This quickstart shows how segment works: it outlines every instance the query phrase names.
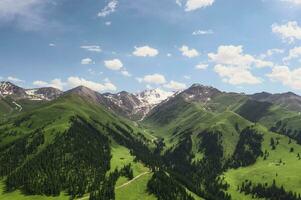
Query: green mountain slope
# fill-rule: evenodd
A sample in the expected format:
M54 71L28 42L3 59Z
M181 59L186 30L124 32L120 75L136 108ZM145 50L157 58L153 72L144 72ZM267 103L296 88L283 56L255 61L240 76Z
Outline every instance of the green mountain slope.
M130 137L135 137L136 141L145 140L141 133L138 137L135 127L131 127L127 121L116 116L110 113L100 106L79 95L68 94L63 97L27 112L21 113L15 116L9 118L0 125L0 148L1 176L5 178L6 188L7 191L13 191L16 189L20 189L27 194L37 194L56 195L63 191L81 196L101 184L96 182L102 180L106 173L110 168L111 153L110 142L114 138L118 138L119 142L132 142Z
M300 189L300 178L297 173L301 166L301 147L298 139L301 132L299 111L291 110L283 96L277 97L278 101L264 101L267 95L258 95L254 98L241 94L221 92L211 87L194 85L187 90L174 96L155 107L142 122L135 122L116 115L100 103L98 94L84 87L79 87L67 92L56 100L34 104L30 101L21 100L15 103L22 105L23 111L19 112L15 109L8 115L2 117L0 123L0 162L1 190L0 199L74 199L107 200L111 199L124 200L149 199L180 200L207 199L211 200L268 199L278 200L299 199ZM4 101L0 110L10 109L10 104ZM289 103L293 100L295 108L298 98L290 96Z
M33 198L48 198L44 195L54 196L61 195L60 197L53 197L53 199L63 199L73 197L89 199L89 193L93 194L93 198L108 199L116 195L116 199L133 199L131 194L127 198L122 195L128 191L135 192L135 198L140 199L144 198L157 199L147 191L147 184L152 176L149 167L152 162L152 155L151 150L157 146L155 142L147 139L147 135L133 123L112 113L80 92L65 94L56 100L35 107L24 112L17 113L3 120L0 126L0 169L4 193L0 198L23 198L18 191L23 192L25 200L29 196ZM128 173L133 173L133 181L123 186L121 186L129 181ZM124 171L124 166L130 166L131 171Z
M144 124L156 137L164 139L164 149L163 157L173 170L175 179L180 180L190 189L209 199L231 199L226 194L230 195L232 199L249 199L250 196L237 190L245 179L251 181L254 185L267 183L266 188L271 187L277 172L276 185L270 190L279 191L283 185L286 194L293 192L300 193L298 184L293 184L301 179L296 174L296 170L300 167L299 156L300 146L293 140L284 135L288 135L292 138L296 138L296 134L300 124L299 113L290 110L286 107L275 103L258 101L250 99L246 95L231 93L221 93L207 101L194 101L178 96L160 105L144 120ZM286 160L284 166L278 167L280 160ZM271 146L271 140L275 141L276 147ZM295 129L287 131L288 127L294 127ZM292 180L292 184L287 184L288 180ZM273 197L265 196L266 200ZM287 197L280 197L276 199L284 199ZM187 174L182 174L183 170ZM285 174L280 177L280 173ZM254 126L254 122L258 124Z

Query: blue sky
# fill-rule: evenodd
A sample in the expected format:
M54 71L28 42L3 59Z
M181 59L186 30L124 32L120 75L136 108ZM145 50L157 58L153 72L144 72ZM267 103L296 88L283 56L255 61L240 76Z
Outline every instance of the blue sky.
M53 86L65 90L78 85L84 85L101 92L109 91L114 92L125 90L133 92L149 88L160 88L166 90L179 90L189 86L193 83L199 83L216 87L222 90L251 93L263 91L278 92L292 91L301 94L301 0L155 0L52 0L0 0L0 76L2 80L9 80L25 87Z

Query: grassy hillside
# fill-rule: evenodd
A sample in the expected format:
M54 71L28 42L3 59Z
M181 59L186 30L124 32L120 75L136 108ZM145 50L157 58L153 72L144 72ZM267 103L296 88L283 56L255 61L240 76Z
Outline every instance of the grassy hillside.
M212 148L217 143L216 149L223 151L220 163L227 163L232 157L237 148L242 132L245 128L254 124L253 122L258 122L258 125L254 127L259 134L263 134L262 149L262 155L254 156L255 150L247 149L256 144L250 143L245 149L244 157L247 166L236 169L230 166L225 165L227 172L224 174L225 184L229 184L229 188L223 190L232 196L232 199L249 199L251 197L237 191L237 187L246 179L251 180L253 184L259 183L272 185L273 179L276 179L276 184L279 188L284 187L286 191L290 191L300 193L300 178L296 175L301 163L297 156L301 149L299 144L285 136L291 134L291 136L300 130L300 114L296 112L290 111L283 107L269 103L249 100L243 95L235 94L221 94L210 101L205 103L199 102L188 102L180 98L174 99L172 103L160 105L152 114L145 119L144 125L149 128L149 132L160 138L164 138L165 146L165 155L167 155L169 161L174 162L179 173L185 169L187 172L194 169L192 163L200 162L202 164L197 167L204 167L204 160L210 159L210 154L206 153L206 147L203 146L204 142L209 143ZM277 127L279 134L268 131L275 125L277 121L281 121L281 126ZM277 144L275 150L271 150L270 142L272 137ZM257 161L253 164L252 155ZM281 159L282 164L278 165ZM185 179L185 177L180 177L180 179ZM205 182L203 187L207 187ZM212 153L216 150L211 149ZM209 137L205 135L209 133ZM251 159L250 163L247 159ZM216 160L212 162L220 162Z
M241 94L223 93L203 102L191 101L178 96L156 107L143 122L133 122L118 116L84 95L75 94L71 92L53 101L33 105L30 101L18 102L23 105L24 112L14 112L0 121L0 167L2 198L29 199L66 199L72 197L76 199L114 199L121 200L149 199L174 199L179 196L179 200L217 199L222 200L251 199L252 195L243 194L244 183L262 184L261 192L269 189L290 195L289 191L301 194L300 178L296 175L301 166L301 147L293 138L298 139L300 127L300 114L275 104L250 100ZM266 199L272 199L269 195Z
M233 199L252 199L251 196L248 197L238 191L237 192L237 187L241 185L244 180L250 180L254 183L267 183L271 185L274 179L279 187L283 186L286 190L296 192L300 194L301 192L301 186L300 177L296 175L298 174L301 166L301 160L297 157L298 153L301 153L301 146L292 141L286 137L278 134L272 133L261 127L260 132L264 134L264 139L262 147L263 152L267 151L269 154L265 160L264 157L259 157L256 162L256 163L250 166L233 169L228 170L223 176L225 177L225 181L231 185L228 192L232 195ZM273 151L270 142L271 138L278 139L279 143Z
M10 162L5 164L1 171L1 174L9 186L9 190L13 192L17 189L20 189L28 195L31 193L46 193L46 188L37 189L33 189L32 183L39 184L43 183L49 186L49 181L59 184L65 183L59 186L56 191L51 191L47 194L55 194L59 191L67 190L71 193L84 194L90 189L83 185L82 191L74 191L70 192L70 188L69 184L74 185L84 181L87 184L96 184L96 177L91 174L96 173L100 173L102 169L106 173L105 162L96 159L103 159L106 154L113 155L108 169L119 169L129 163L133 163L134 176L148 169L138 162L133 162L134 157L128 153L131 151L127 148L134 142L144 141L144 144L152 144L143 135L143 131L140 131L134 126L126 120L114 115L107 111L101 106L94 103L85 98L78 95L69 94L56 100L37 107L29 111L13 115L1 123L0 128L0 162L4 164L10 158ZM104 149L106 145L106 138L109 140L111 152ZM57 176L60 179L66 179L63 181L57 182L48 178ZM20 176L24 180L32 182L28 186L22 187L26 182L20 182ZM31 173L39 174L40 178L34 178ZM81 178L78 176L86 173L82 181L78 182ZM74 171L78 171L75 176L70 172ZM93 167L95 162L100 163ZM49 176L48 172L55 173ZM100 155L95 154L98 151ZM125 146L121 146L123 142Z

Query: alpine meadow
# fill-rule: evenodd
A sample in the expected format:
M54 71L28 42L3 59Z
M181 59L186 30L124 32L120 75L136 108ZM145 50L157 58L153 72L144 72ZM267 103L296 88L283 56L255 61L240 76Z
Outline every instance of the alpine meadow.
M301 0L143 0L0 0L0 200L301 200L301 24Z

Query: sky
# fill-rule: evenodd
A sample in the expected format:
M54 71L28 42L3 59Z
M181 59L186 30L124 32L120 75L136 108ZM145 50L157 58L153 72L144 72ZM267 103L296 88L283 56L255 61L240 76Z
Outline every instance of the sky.
M64 90L83 85L100 92L117 92L121 91L138 92L146 89L159 88L166 91L182 90L194 83L212 86L224 91L251 93L264 91L275 93L291 91L301 95L301 0L84 0L0 0L0 79L10 81L25 88L46 87L50 86Z

